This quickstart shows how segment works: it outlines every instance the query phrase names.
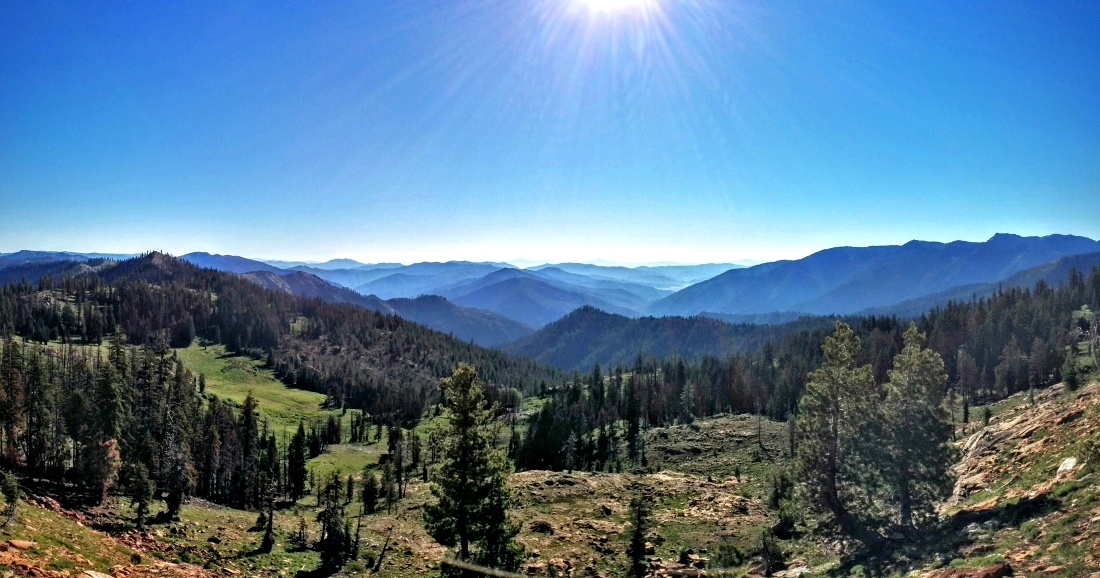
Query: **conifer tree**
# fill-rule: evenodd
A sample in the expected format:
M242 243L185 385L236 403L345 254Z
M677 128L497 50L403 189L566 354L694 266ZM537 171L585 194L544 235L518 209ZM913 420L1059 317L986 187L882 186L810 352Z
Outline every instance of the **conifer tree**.
M300 421L297 431L292 437L287 452L287 480L289 487L290 499L296 501L304 495L307 475L306 436L304 428L304 423Z
M362 492L362 501L364 505L365 512L372 515L376 509L379 492L379 482L377 477L372 471L365 471L364 474Z
M150 502L152 501L154 490L153 484L148 475L148 471L144 464L138 463L134 463L131 470L129 487L130 491L130 497L134 506L136 514L136 518L135 522L138 529L143 529L147 517L150 509Z
M1062 378L1067 390L1072 391L1076 390L1079 386L1078 364L1076 358L1076 346L1072 344L1068 346L1067 351L1062 368Z
M801 479L805 485L811 504L828 513L836 524L851 534L858 530L851 509L856 501L867 494L868 482L862 478L872 467L868 463L865 425L874 423L873 411L875 392L871 365L859 365L861 346L859 339L847 324L838 321L833 335L827 338L823 346L824 362L820 368L812 372L801 400L797 419L798 447L797 463Z
M649 530L651 512L648 499L644 496L639 494L634 496L630 502L630 516L632 528L627 553L630 560L630 575L635 578L645 578L649 566L646 563L646 534Z
M953 427L943 401L943 390L947 377L939 354L923 347L925 336L912 324L904 335L904 348L895 358L885 389L886 393L882 421L888 432L885 440L888 447L883 465L898 511L901 525L908 528L914 524L914 517L921 518L932 514L934 504L950 493L952 482L949 472L955 457L950 445Z
M441 544L458 548L457 558L507 570L515 570L523 556L519 546L511 539L515 534L508 520L507 511L512 500L505 481L510 470L506 458L493 444L497 431L493 424L493 413L485 397L485 386L472 366L462 362L450 377L442 380L441 385L447 406L445 413L446 423L441 432L444 442L443 459L436 472L432 493L437 502L425 506L425 523L429 534Z

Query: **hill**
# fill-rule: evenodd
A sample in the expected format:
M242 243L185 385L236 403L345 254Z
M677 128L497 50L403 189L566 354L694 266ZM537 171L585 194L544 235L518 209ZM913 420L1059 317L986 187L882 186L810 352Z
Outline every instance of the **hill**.
M1083 274L1100 265L1100 252L1064 257L1017 273L1011 276L993 283L983 283L959 286L937 293L905 301L890 306L874 308L859 312L863 314L883 314L910 317L918 316L935 307L943 306L952 301L967 301L975 297L988 297L999 289L1009 289L1015 287L1031 287L1040 282L1053 286L1058 286L1065 282L1069 276L1071 269Z
M12 266L39 263L62 261L113 260L122 260L132 258L137 255L122 254L82 253L77 252L21 250L13 253L0 254L0 269Z
M528 326L493 312L474 308L459 306L440 296L426 295L413 299L397 298L383 302L402 317L425 326L483 346L495 346L511 342L530 334L535 330Z
M33 283L46 276L57 277L71 276L103 270L115 266L116 261L98 258L83 260L69 260L36 262L32 261L0 267L0 284L5 284L11 282L19 282L23 280Z
M312 274L330 282L353 290L357 287L385 276L392 274L394 270L401 265L388 265L366 266L357 268L337 269L326 269L308 265L297 265L286 269L290 271L300 271Z
M220 255L201 252L192 252L179 258L199 267L234 273L246 273L255 271L280 272L283 270L266 263L231 255Z
M312 274L299 271L277 273L269 271L255 271L242 274L242 277L268 289L275 291L308 298L317 298L330 303L347 303L362 306L383 313L393 313L392 309L381 300L373 296L364 296L345 288L336 286Z
M263 288L243 277L210 269L201 269L185 261L159 253L150 253L103 270L82 274L79 283L69 285L81 294L82 306L94 322L71 328L57 317L48 295L39 295L36 287L20 288L0 302L0 322L7 321L14 327L27 327L42 335L75 335L112 326L97 311L107 310L132 342L153 345L166 336L171 343L189 344L195 336L226 345L230 351L265 358L278 376L289 384L328 395L333 403L341 403L373 413L384 412L401 419L415 419L432 398L439 378L449 374L460 361L472 362L494 384L528 390L541 380L556 381L555 369L484 348L406 320L346 303L330 303ZM25 301L38 303L33 309L19 306ZM68 300L75 296L57 295Z
M555 269L596 279L633 283L667 291L674 291L715 276L731 269L739 268L741 266L727 263L721 264L654 266L629 267L597 265L580 263L545 264L531 269L536 271Z
M494 263L479 263L460 261L450 262L424 262L387 270L385 275L356 287L356 291L365 294L374 294L385 299L401 297L410 298L425 294L436 294L443 295L442 288L478 278L500 269L506 265Z
M424 296L414 299L398 299L383 300L374 295L362 295L348 289L331 284L317 276L301 271L294 271L289 273L255 272L243 274L245 278L272 290L309 298L317 298L329 303L346 303L360 306L385 315L398 315L403 318L436 330L482 346L493 346L513 341L534 332L532 328L492 312L458 306L439 296Z
M786 311L816 314L844 314L893 304L965 285L995 282L1019 272L1066 256L1100 251L1100 242L1082 237L1059 235L1033 237L999 234L982 243L964 242L939 243L912 241L904 245L860 248L842 247L824 250L797 261L781 261L728 271L716 277L688 287L657 302L650 309L650 313L666 315L691 315L706 311L722 314L747 314Z
M596 363L608 367L616 362L629 363L638 355L666 358L676 354L691 360L706 355L720 357L732 352L753 352L765 343L788 333L809 327L829 327L833 320L821 318L779 326L732 324L708 317L643 317L634 319L585 306L576 310L530 335L506 346L505 350L568 370L587 371Z
M449 290L448 295L458 305L493 311L533 327L541 327L560 318L576 308L588 305L623 314L633 314L634 312L615 305L587 292L560 287L525 271L513 269L502 269L469 285Z

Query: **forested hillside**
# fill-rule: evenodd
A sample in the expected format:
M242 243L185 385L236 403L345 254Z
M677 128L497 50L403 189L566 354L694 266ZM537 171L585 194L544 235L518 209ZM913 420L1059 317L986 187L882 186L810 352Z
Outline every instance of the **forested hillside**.
M652 317L630 318L587 306L578 309L533 334L506 345L505 350L565 369L585 371L597 363L606 366L630 364L638 355L663 359L677 356L691 360L704 356L721 357L733 352L752 352L791 333L806 329L831 327L831 319L823 317L808 317L802 320L778 325L734 324L708 317Z
M810 374L821 365L825 340L833 331L832 326L796 329L752 351L696 358L641 356L609 368L597 366L565 387L549 392L550 400L532 422L531 431L518 455L520 466L564 468L564 455L552 451L565 445L571 434L577 439L577 463L606 463L617 444L614 424L625 418L628 447L635 447L640 429L724 413L761 413L783 421L796 411ZM933 310L915 320L916 328L927 336L927 346L944 360L951 402L960 408L1005 398L1011 394L1060 382L1066 378L1066 358L1073 359L1082 340L1095 340L1100 317L1092 313L1100 308L1100 267L1084 276L1074 270L1057 290L1041 281L1034 288L999 291L987 298L950 304ZM904 343L902 337L910 322L892 316L846 317L860 343L859 364L868 364L875 383L884 383ZM614 324L615 318L581 317Z
M0 295L0 333L17 335L41 342L59 339L63 342L100 343L117 327L133 344L152 346L165 339L172 347L184 347L197 337L224 344L231 350L265 359L288 384L327 394L331 402L405 420L416 419L435 394L438 378L448 374L460 360L476 364L486 379L497 386L530 391L540 382L556 380L556 371L531 361L475 346L392 315L383 315L360 307L327 303L318 299L306 299L263 289L236 275L199 268L166 255L152 253L95 273L57 279L46 277L34 286L27 283L8 284Z

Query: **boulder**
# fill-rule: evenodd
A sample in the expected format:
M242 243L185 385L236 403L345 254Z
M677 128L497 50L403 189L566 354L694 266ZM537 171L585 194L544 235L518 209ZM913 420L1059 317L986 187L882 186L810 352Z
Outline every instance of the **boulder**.
M17 539L8 540L8 544L13 547L20 550L26 550L34 548L38 546L37 542Z

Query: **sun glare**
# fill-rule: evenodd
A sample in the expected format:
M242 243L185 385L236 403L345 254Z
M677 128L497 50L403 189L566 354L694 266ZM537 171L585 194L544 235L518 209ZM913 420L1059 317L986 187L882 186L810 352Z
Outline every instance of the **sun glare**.
M640 8L644 7L655 2L655 0L579 0L592 11L608 13Z

